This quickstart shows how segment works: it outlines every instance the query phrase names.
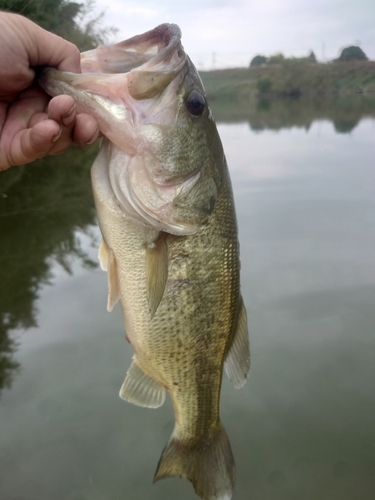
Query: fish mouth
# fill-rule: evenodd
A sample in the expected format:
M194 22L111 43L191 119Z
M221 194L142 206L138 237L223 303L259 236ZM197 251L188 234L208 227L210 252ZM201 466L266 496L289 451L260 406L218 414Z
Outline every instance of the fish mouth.
M76 88L82 88L95 93L95 82L100 81L101 86L107 86L109 90L124 91L119 82L126 77L129 95L135 99L147 99L163 91L182 69L186 63L187 57L181 44L181 30L176 24L163 24L147 32L111 46L100 46L95 49L81 53L81 66L82 74L75 74L46 68L39 77L39 84L50 94L57 95L57 91L53 88L52 79L56 82L62 81Z
M182 69L186 61L186 55L181 44L181 30L177 25L165 23L141 35L136 36L112 46L100 46L96 49L81 54L81 67L83 73L93 73L118 74L131 73L131 78L128 78L128 88L130 96L136 99L145 99L150 98L164 90Z
M97 119L101 132L112 142L129 154L134 155L137 150L137 139L134 129L134 124L137 120L138 113L137 102L145 101L161 94L182 71L188 59L181 44L181 30L176 24L163 24L147 32L111 46L100 46L96 49L81 53L81 63L82 73L78 74L47 68L39 78L38 82L45 91L52 96L63 94L71 95L77 102L77 111L89 113Z

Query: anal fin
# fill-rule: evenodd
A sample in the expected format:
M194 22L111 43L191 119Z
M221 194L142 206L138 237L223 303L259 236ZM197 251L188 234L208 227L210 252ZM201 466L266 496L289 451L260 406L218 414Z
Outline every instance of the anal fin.
M151 318L153 317L158 307L163 296L168 274L168 251L166 239L168 235L165 233L161 232L157 240L151 245L146 248L146 281Z
M241 388L245 384L250 367L250 352L247 322L247 316L245 307L241 297L241 303L236 332L231 346L224 363L225 370L228 377L237 389Z
M131 364L119 393L121 398L136 405L145 407L154 408L160 407L165 402L165 388L156 382L141 369L134 359Z

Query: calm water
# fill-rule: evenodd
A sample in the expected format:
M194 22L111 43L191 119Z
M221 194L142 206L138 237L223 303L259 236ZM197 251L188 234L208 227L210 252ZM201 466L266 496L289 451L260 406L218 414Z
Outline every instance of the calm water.
M230 437L237 464L236 500L373 500L375 493L375 120L368 117L339 133L331 121L320 119L298 129L289 121L271 130L265 125L253 127L250 120L223 122L218 123L232 176L240 230L243 296L248 310L252 353L251 377L244 388L236 392L225 378L222 394L222 418ZM153 475L162 450L173 428L173 413L169 401L157 411L141 408L122 402L117 395L133 353L125 340L119 307L111 314L106 312L107 277L96 265L96 248L100 238L92 206L87 170L94 153L76 153L58 161L62 167L36 166L0 175L1 283L0 392L0 500L194 500L192 486L185 480L169 479L152 485ZM84 168L75 167L73 158L81 155L88 165Z

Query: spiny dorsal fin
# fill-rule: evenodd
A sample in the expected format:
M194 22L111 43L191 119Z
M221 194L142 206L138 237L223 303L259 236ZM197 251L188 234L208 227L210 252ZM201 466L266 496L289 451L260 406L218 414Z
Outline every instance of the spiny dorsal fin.
M120 397L125 400L134 404L145 407L154 408L160 407L165 402L165 388L160 385L150 377L140 368L135 359L134 358L128 371L123 384L120 390Z
M161 232L155 242L146 248L146 283L148 295L148 299L151 317L153 317L159 305L163 295L168 275L168 249L166 239L169 234Z
M225 360L224 365L227 375L237 390L245 384L250 367L250 351L247 324L247 316L245 307L241 297L241 303L236 332L230 349Z
M110 313L119 299L119 289L115 257L113 252L107 245L103 239L99 247L98 257L99 257L101 268L108 272L108 294L107 309Z

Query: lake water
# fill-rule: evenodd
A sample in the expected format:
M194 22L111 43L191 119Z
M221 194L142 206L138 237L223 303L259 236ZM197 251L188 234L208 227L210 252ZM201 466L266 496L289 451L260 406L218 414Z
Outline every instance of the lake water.
M222 113L218 126L228 159L236 201L241 249L243 295L248 312L252 362L250 377L244 388L237 392L224 376L220 414L231 441L238 469L234 500L373 500L375 496L375 119L366 117L347 127L336 127L331 120L312 118L309 124L280 119L277 127L268 128L266 120L257 126L245 117L227 118ZM172 431L174 419L170 401L157 411L138 407L119 400L118 393L131 359L132 349L125 340L119 306L110 314L106 312L107 277L96 265L96 248L101 238L95 220L88 175L94 152L72 152L68 156L0 174L0 263L1 269L0 308L0 496L1 500L194 500L193 488L186 480L168 479L152 485L153 476L161 452ZM73 164L84 160L85 167Z

